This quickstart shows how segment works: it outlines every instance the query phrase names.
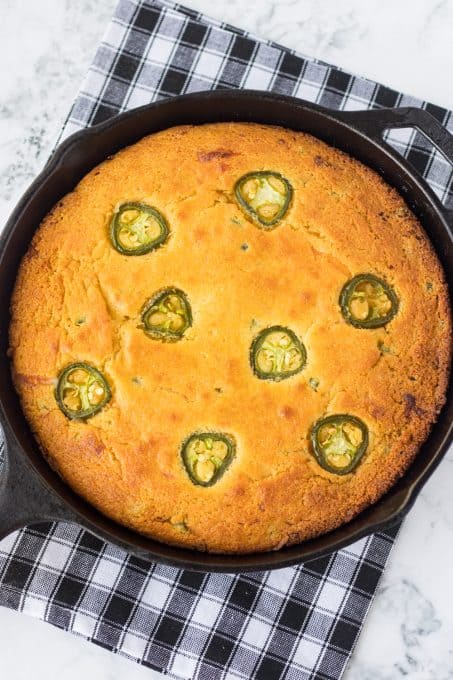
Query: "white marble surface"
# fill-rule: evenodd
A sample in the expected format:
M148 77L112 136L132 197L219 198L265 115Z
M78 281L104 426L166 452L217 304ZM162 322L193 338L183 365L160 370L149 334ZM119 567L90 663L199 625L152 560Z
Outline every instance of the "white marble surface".
M453 109L453 0L262 0L258 3L246 3L242 0L186 0L186 4L283 44ZM115 4L115 0L0 0L0 225L18 197L45 162ZM451 489L453 458L451 452L427 485L402 529L356 650L344 680L389 680L406 677L416 680L449 680L453 678L453 596L452 573L453 553L453 505ZM57 678L111 680L163 677L36 621L0 608L0 678L11 680L53 680Z

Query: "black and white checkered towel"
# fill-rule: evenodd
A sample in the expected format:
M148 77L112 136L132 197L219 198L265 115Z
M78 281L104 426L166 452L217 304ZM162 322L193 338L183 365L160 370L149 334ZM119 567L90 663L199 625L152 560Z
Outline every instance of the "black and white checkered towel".
M367 537L333 555L297 567L240 576L192 573L143 561L101 541L74 525L46 523L17 532L0 543L0 604L30 614L169 675L190 680L337 680L342 674L355 643L395 537L396 530ZM360 109L411 105L426 108L453 132L451 113L293 52L169 2L156 0L121 0L64 128L63 136L106 119L127 109L176 94L218 88L255 88L293 95L337 109ZM444 201L452 201L452 169L418 132L400 129L389 136L389 140L411 161Z

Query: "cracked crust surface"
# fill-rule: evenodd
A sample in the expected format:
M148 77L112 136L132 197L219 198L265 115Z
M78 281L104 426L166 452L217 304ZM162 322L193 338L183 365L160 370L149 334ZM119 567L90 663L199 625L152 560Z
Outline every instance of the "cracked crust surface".
M273 549L313 537L343 524L379 498L409 466L444 403L450 360L451 322L448 295L441 267L421 226L401 198L378 175L354 159L308 135L274 127L237 123L174 128L145 138L94 169L43 221L20 268L13 297L10 336L13 376L26 415L46 457L72 488L105 514L139 532L165 542L216 552L246 552ZM312 422L331 413L349 413L362 419L369 429L370 446L356 471L341 478L320 469L310 450L308 435ZM385 278L394 288L401 304L397 315L384 329L358 330L344 321L337 300L346 280L363 271ZM162 248L141 257L121 256L110 244L107 228L116 205L130 200L155 206L167 219L172 235ZM233 199L232 188L240 176L258 170L274 170L290 180L294 193L289 210L274 231L261 230L249 221ZM53 398L56 376L69 362L86 361L102 370L112 388L112 400L104 410L85 422L67 420ZM275 325L291 328L307 347L307 364L301 373L280 382L259 381L250 370L249 347L261 329ZM193 431L210 430L232 434L237 446L235 460L213 487L194 486L181 464L180 445ZM139 326L142 306L157 290L170 287L184 290L192 306L193 324L178 343L166 343L150 339Z

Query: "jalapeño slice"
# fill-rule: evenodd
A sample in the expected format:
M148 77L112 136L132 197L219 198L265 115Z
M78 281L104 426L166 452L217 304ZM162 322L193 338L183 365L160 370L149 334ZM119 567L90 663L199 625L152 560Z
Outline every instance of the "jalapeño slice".
M169 235L169 227L163 215L155 208L139 202L128 202L122 204L112 218L110 229L111 242L115 249L122 254L135 256L145 254L162 245L167 239Z
M274 326L265 329L259 333L252 343L250 351L250 359L253 371L258 378L268 380L277 381L285 379L300 372L306 363L306 348L293 331L288 328L278 326Z
M292 197L293 190L289 181L277 172L267 171L260 171L246 174L237 181L234 188L235 196L241 208L262 228L272 228L280 221L287 211Z
M233 439L229 436L223 433L215 432L204 432L191 434L183 444L181 452L182 460L186 470L191 480L194 484L207 487L213 485L224 473L230 464L235 454L235 444Z
M345 475L355 469L366 450L368 445L368 430L365 424L357 417L346 414L335 414L321 419L315 422L311 429L310 438L314 454L320 466L329 472L339 475Z
M157 292L145 305L142 312L142 321L145 332L152 338L167 341L172 341L179 340L192 323L192 316L190 304L184 292L176 288L170 288Z
M111 390L105 378L99 370L85 363L77 362L69 365L60 373L55 393L55 397L59 407L66 416L71 419L86 419L96 414L111 400Z
M345 284L340 294L339 303L344 319L356 328L372 329L384 326L396 315L399 305L398 299L393 289L383 280L372 274L367 273L357 275Z

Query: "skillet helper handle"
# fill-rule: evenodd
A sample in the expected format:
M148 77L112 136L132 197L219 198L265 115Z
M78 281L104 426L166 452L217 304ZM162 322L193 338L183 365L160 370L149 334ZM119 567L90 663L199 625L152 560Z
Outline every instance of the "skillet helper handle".
M52 520L74 521L75 519L59 497L47 487L33 468L18 444L13 441L12 437L7 437L5 432L5 458L3 467L0 471L0 540L16 530L31 524Z
M427 110L411 107L400 107L402 108L346 112L341 112L340 117L368 137L380 143L384 143L393 153L398 153L383 139L383 135L386 130L400 128L415 128L427 138L438 151L442 153L446 160L453 166L453 135L432 115ZM453 210L443 207L442 210L448 223L453 226Z

